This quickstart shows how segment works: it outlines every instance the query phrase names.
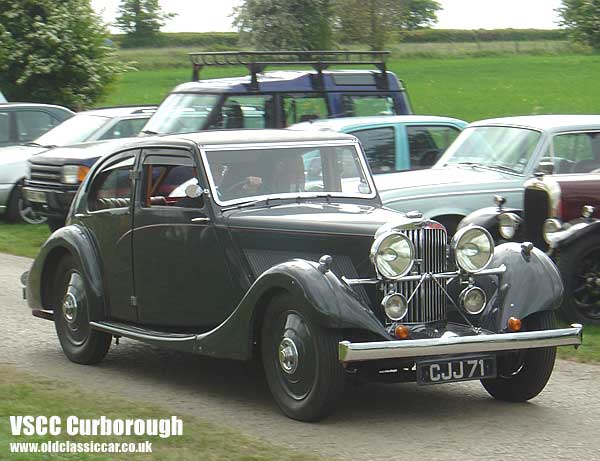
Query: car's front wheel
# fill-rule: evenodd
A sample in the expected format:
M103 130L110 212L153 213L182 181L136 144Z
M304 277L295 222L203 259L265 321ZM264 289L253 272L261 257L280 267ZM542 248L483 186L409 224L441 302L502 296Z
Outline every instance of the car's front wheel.
M523 402L531 399L538 395L545 387L552 373L555 361L556 347L528 349L503 355L498 358L498 374L496 378L481 381L484 387L490 395L499 400L515 402ZM556 319L553 311L544 311L532 315L523 321L523 331L530 331L547 330L556 328Z
M291 418L307 422L320 420L332 412L343 391L345 378L343 369L338 360L338 345L340 338L336 331L326 329L313 322L306 311L288 294L278 296L272 300L266 312L261 335L261 349L263 366L268 384L275 400L284 413Z
M86 285L81 270L73 257L69 256L62 259L58 266L55 281L53 299L54 322L58 337L62 348L66 356L73 362L83 364L94 364L100 362L108 352L112 339L111 335L91 329L89 323L89 302Z
M46 218L37 213L34 209L25 202L22 195L22 184L18 183L12 191L8 205L7 215L9 222L22 222L30 224L40 224L45 222Z

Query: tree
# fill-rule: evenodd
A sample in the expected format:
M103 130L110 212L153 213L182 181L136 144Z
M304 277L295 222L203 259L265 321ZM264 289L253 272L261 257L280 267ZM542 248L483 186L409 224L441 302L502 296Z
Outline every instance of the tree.
M62 104L77 109L89 107L103 95L107 86L122 68L116 61L111 49L106 43L108 34L99 17L95 15L88 0L0 0L0 87L9 100Z
M271 50L322 50L331 48L333 13L334 15L334 0L244 0L240 6L235 9L234 14L235 19L234 23L240 31L242 41L249 44L256 49Z
M575 41L586 44L595 48L600 48L600 2L587 0L562 0L562 6L556 10L562 18L560 25L564 27L569 31L571 36Z
M176 14L163 12L159 4L159 0L121 0L115 23L116 27L122 30L127 34L124 46L144 46L156 44L160 42L160 30L169 19L173 18Z
M436 0L337 0L336 10L337 16L336 24L342 42L354 42L367 43L374 51L383 49L390 32L398 32L432 26L437 22L437 11L442 7Z

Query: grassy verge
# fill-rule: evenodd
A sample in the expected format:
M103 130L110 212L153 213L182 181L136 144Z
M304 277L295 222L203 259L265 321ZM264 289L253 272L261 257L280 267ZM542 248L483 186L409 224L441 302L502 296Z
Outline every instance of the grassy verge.
M0 252L7 253L19 256L36 257L40 247L51 233L46 225L12 224L0 221Z
M12 436L9 420L9 415L56 415L61 417L64 434L66 418L71 415L83 418L98 418L103 415L113 419L137 419L169 418L173 415L169 410L104 396L100 399L94 394L85 392L70 385L36 377L8 367L1 367L0 372L0 459L8 459L12 461L53 460L93 461L142 459L146 461L176 460L180 461L213 460L307 460L320 458L306 455L249 438L235 431L195 418L180 415L176 415L183 420L183 435L167 438L140 436L71 437L64 435L56 437L26 436ZM88 453L70 454L10 454L9 442L44 442L56 440L60 441L85 442L91 440L98 442L151 442L153 452L148 454L92 454Z
M583 345L578 348L577 350L571 347L566 347L558 348L558 357L562 359L571 360L586 363L596 363L600 362L600 326L585 326L584 329Z

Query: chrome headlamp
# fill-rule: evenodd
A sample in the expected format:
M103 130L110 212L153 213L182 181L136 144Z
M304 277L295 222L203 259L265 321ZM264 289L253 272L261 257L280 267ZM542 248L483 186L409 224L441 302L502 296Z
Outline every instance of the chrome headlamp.
M371 248L371 259L375 266L378 273L386 278L394 280L398 279L410 272L414 262L415 249L412 243L404 234L397 232L390 232L381 235L376 239Z
M452 239L451 246L458 266L463 270L469 273L476 273L486 268L491 261L494 253L494 243L492 238L488 231L481 227L477 226L468 226L458 231Z
M552 236L557 233L561 231L563 227L561 222L556 219L552 218L546 220L543 225L543 237L546 242L550 245L552 244Z
M509 240L513 239L519 226L521 219L516 214L512 213L503 213L498 216L498 222L499 232L500 236L504 239Z

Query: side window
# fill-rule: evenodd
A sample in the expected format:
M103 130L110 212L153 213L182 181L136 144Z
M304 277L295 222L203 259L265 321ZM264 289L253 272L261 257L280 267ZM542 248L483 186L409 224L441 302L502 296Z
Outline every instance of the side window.
M411 169L423 169L433 166L449 146L456 138L460 132L457 128L446 126L407 126L406 130L409 144L410 160Z
M28 110L28 111L17 112L17 126L20 142L26 142L33 141L52 128L58 125L60 122L49 115L48 113L40 111Z
M393 97L385 95L343 95L342 102L345 116L363 116L386 115L392 115L396 114Z
M0 112L0 143L5 143L10 141L10 114L6 112Z
M374 174L391 172L396 171L396 148L395 131L393 127L386 127L382 128L376 128L356 131L351 133L358 138L362 145L368 159L371 169Z
M130 204L132 189L131 173L135 158L132 156L109 164L99 173L95 177L90 190L88 207L92 211L120 208L128 208Z
M148 119L144 118L138 118L134 119L125 119L118 122L99 138L101 140L115 139L128 137L132 137L136 136L144 126Z
M559 174L572 173L587 173L600 168L600 132L590 132L588 133L573 133L558 135L554 137L553 144L555 172Z
M319 119L327 118L329 113L326 100L321 96L305 95L289 95L283 97L283 105L286 127L296 123Z
M221 108L220 113L216 116L214 121L208 125L206 129L252 129L271 128L275 126L274 117L274 108L273 97L270 95L265 95L247 96L237 95L228 97Z
M198 184L198 172L191 158L161 151L161 155L150 155L145 158L143 164L142 191L142 206L146 208L161 206L192 208L203 208L203 197L193 198L186 197L186 188L191 185Z

